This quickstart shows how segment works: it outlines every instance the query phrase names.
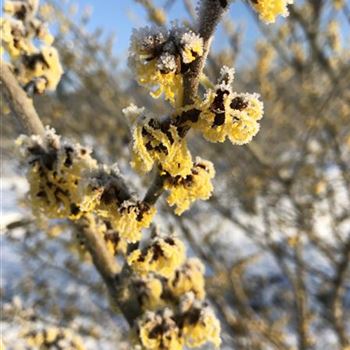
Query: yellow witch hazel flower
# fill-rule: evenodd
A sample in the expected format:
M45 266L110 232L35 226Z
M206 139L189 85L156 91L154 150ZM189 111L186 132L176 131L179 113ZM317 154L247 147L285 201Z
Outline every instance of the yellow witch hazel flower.
M233 71L227 67L223 67L221 71L221 76L215 90L209 90L201 107L201 111L198 122L193 123L193 128L199 130L208 141L215 142L224 142L228 137L233 144L241 145L250 142L259 130L259 125L258 121L263 117L263 104L259 99L259 94L238 93L232 92L231 86L233 79Z
M252 5L254 9L258 12L260 19L267 23L274 23L278 15L285 17L288 16L288 5L293 3L293 0L251 0Z
M145 203L134 199L123 187L124 186L120 176L119 171L116 167L109 168L105 166L101 166L100 168L90 172L86 178L82 186L83 198L80 204L81 210L88 211L94 211L98 216L106 220L113 230L117 232L121 239L125 240L130 243L136 242L141 239L141 229L149 227L156 212L156 208L152 207Z
M96 208L98 215L108 220L113 228L113 229L117 231L122 239L124 239L129 243L133 243L139 241L141 238L141 233L142 229L149 227L156 212L156 207L150 207L142 202L131 200L127 200L118 205L115 203L106 205L102 202L99 207Z
M149 172L157 161L162 171L174 176L185 176L190 173L192 166L192 159L185 140L179 133L177 128L169 123L165 124L160 122L154 118L148 117L143 117L136 125L133 132L133 159L131 163L136 170L143 172Z
M172 105L180 105L182 97L182 71L185 66L190 63L203 54L203 40L195 33L185 28L174 26L168 30L147 27L134 30L131 40L129 52L129 66L135 73L139 84L150 89L152 97L157 98L164 94L166 100L169 100Z
M230 100L229 91L224 91L219 90L217 91L209 91L206 96L198 124L194 124L194 128L199 129L207 140L211 142L224 142L226 139L229 125L232 122L225 112L229 108Z
M164 303L161 297L163 292L163 288L162 283L159 278L158 278L153 274L149 274L145 276L138 276L132 283L135 290L137 294L137 298L143 310L155 310L164 304Z
M170 206L176 205L175 214L180 215L189 208L194 201L199 199L206 200L212 195L213 187L211 180L215 175L214 167L212 163L197 157L189 175L182 177L167 178L164 184L164 188L170 192L169 196L167 197L167 201Z
M257 134L260 128L258 121L262 118L263 114L263 103L259 99L260 96L257 94L251 94L247 93L243 94L238 94L236 93L232 95L232 101L231 99L229 114L233 120L228 130L228 137L232 143L240 145L245 144L251 141L253 137Z
M176 30L178 34L177 36L180 37L180 50L183 64L188 64L194 61L198 57L203 56L203 39L193 32L191 31L187 31L182 28L177 28Z
M185 246L179 239L170 236L165 238L157 237L153 238L152 242L148 246L141 250L137 249L131 252L127 258L128 263L134 271L141 275L145 275L151 272L153 272L161 276L168 278L172 276L174 272L185 260Z
M79 187L84 173L92 170L97 167L97 163L91 156L91 151L79 144L74 144L67 141L62 142L60 138L53 129L46 128L44 137L34 136L20 136L16 142L20 149L23 159L29 167L27 175L30 187L29 194L29 198L33 212L37 215L45 214L48 218L63 218L78 219L82 214L80 207L80 203L81 199Z
M182 324L181 331L183 332L183 336L185 340L185 344L190 348L199 347L208 342L212 343L218 349L222 341L220 335L221 330L220 323L216 317L212 309L204 302L197 300L191 291L183 296L180 305Z
M26 53L33 52L34 50L31 44L21 39L24 28L22 22L5 18L0 18L0 24L1 44L1 48L7 52L11 58L15 59L19 57L22 53Z
M138 318L135 327L136 339L137 343L141 345L142 349L157 350L161 349L168 350L183 350L185 346L187 348L199 347L207 343L211 343L217 348L221 345L220 330L220 324L213 311L205 302L195 299L194 294L190 292L181 297L179 306L175 312L169 308L161 309L157 311L146 311L142 316Z
M171 279L168 280L168 285L171 292L175 297L179 297L188 292L193 292L197 300L203 300L205 297L205 284L204 273L205 269L204 266L198 258L190 258L178 269L175 272Z
M156 312L148 311L139 319L137 320L136 329L138 337L138 341L142 346L143 349L148 350L157 350L161 349L168 350L183 350L183 340L180 334L180 331L175 321L173 311L168 308Z
M19 81L26 90L32 89L36 93L42 93L48 90L52 91L55 90L61 78L63 71L57 50L51 46L53 42L53 37L48 30L46 24L41 20L37 16L39 0L19 0L13 1L9 0L4 3L4 8L5 18L1 18L0 22L1 40L1 47L7 52L10 57L14 72L17 76ZM40 49L35 46L35 39L41 43Z
M117 231L113 230L109 222L105 222L105 229L100 233L102 233L107 246L107 248L113 255L117 255L120 254L125 255L125 254L127 250L127 241L121 238L120 234Z
M57 50L53 47L47 46L43 46L38 53L28 56L24 56L21 62L18 66L18 78L20 83L26 87L30 87L30 83L34 85L35 92L42 94L46 90L54 91L56 88L61 78L63 71Z

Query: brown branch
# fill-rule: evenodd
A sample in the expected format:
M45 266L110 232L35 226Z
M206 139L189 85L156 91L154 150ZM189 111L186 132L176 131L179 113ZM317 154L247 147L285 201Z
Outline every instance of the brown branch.
M216 28L223 16L223 15L228 7L227 1L211 0L202 0L199 12L198 34L203 38L203 55L191 63L188 72L184 76L184 94L183 103L186 105L194 103L198 93L198 88L200 79L204 66L210 47L213 36Z
M2 62L1 65L1 72L0 76L1 88L2 94L3 94L13 113L26 133L31 134L43 135L45 130L43 125L33 105L32 99L29 98L25 92L18 83L16 78L7 64Z
M199 12L197 28L198 28L198 34L203 38L203 55L194 61L189 66L189 70L183 75L183 105L185 106L194 103L198 93L198 88L201 76L206 60L214 33L217 26L228 7L228 1L221 0L202 0ZM164 177L158 172L153 181L144 198L144 202L151 206L155 204L164 191L163 186Z
M86 246L92 258L94 265L101 276L107 288L112 303L119 307L127 321L131 325L140 312L139 305L132 300L127 284L131 273L126 265L122 272L114 257L108 250L102 235L96 229L95 219L93 215L86 215L77 226L82 231ZM8 66L2 63L1 76L1 82L2 90L10 106L13 113L27 134L44 135L45 130L41 121L34 107L31 99L29 99ZM121 189L122 193L129 193L124 183L121 183Z
M103 236L96 233L96 225L95 218L91 215L86 214L83 218L81 224L81 228L83 232L84 243L85 243L92 258L93 262L108 288L114 289L111 287L114 283L115 277L118 272L120 272L120 269L115 260L111 259L111 255L106 246Z
M133 322L139 315L141 310L139 304L138 304L130 286L130 282L131 272L127 264L125 264L122 271L114 258L108 250L102 235L97 232L95 218L93 215L89 214L84 216L81 222L81 228L86 246L91 256L95 266L102 278L107 288L111 303L120 309L130 326L132 326Z
M158 173L157 173L154 178L154 179L147 192L145 196L143 201L149 205L152 206L155 204L164 191L163 186L165 178L165 176L163 176Z

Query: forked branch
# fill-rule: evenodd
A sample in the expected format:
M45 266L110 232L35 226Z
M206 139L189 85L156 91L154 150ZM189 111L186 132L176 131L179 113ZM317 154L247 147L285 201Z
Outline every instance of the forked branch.
M199 82L201 77L214 33L216 28L228 7L228 0L202 0L197 19L198 23L194 26L198 28L198 33L203 40L203 55L199 57L191 63L190 63L188 71L183 75L183 105L186 106L194 103L198 93ZM163 183L164 177L157 172L153 181L144 198L144 202L151 206L155 204L163 192Z

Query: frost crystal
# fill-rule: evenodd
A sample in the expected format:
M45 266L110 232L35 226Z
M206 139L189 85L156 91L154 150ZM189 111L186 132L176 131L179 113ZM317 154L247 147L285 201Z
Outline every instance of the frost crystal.
M164 52L159 58L157 64L157 68L162 72L174 72L176 69L176 61L175 56L169 53L170 52Z
M138 107L134 104L132 103L127 107L125 107L122 111L125 117L129 120L131 124L134 124L139 117L144 113L145 109L144 107Z
M223 66L220 71L220 76L218 80L218 84L216 85L217 89L223 90L229 90L230 92L233 83L235 71L234 68L230 68L227 66Z

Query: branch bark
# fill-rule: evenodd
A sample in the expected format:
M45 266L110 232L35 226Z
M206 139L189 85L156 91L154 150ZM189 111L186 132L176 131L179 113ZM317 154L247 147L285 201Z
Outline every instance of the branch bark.
M44 133L45 129L33 105L32 99L29 98L25 92L18 83L16 78L7 64L2 62L1 67L1 71L0 78L2 94L3 94L6 100L9 105L11 110L22 127L26 133L31 134L36 134L42 136Z
M184 76L184 105L192 104L197 96L199 83L200 79L206 60L214 33L216 28L223 16L223 15L228 7L227 1L211 0L202 0L200 10L199 8L198 23L198 34L203 38L203 55L191 63L189 70Z
M86 246L92 258L94 265L102 278L107 288L111 304L115 307L119 308L130 326L131 326L140 313L140 307L132 293L132 289L130 285L131 272L128 265L126 263L122 270L114 258L108 250L105 243L103 236L98 233L95 226L95 217L90 214L84 216L80 224Z

